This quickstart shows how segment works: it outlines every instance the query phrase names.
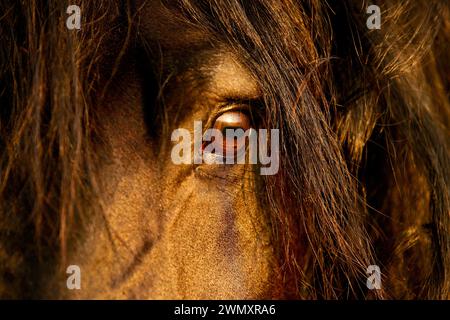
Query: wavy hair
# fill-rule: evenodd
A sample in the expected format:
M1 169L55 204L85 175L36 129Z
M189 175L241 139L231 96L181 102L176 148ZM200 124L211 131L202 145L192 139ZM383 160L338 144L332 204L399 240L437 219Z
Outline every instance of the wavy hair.
M266 110L266 126L280 129L281 144L280 173L264 180L265 191L260 200L270 215L277 253L285 274L285 295L292 298L313 299L398 298L405 299L448 299L450 290L449 121L450 56L448 48L450 30L449 7L441 1L371 1L381 7L381 30L369 30L366 26L367 1L223 0L175 0L163 2L182 18L230 48L260 83ZM102 88L113 77L124 50L140 40L134 34L138 23L135 18L136 9L131 1L96 1L82 4L84 28L77 32L66 32L65 23L67 2L49 0L0 4L0 149L0 297L35 297L30 291L50 270L43 258L63 262L69 238L81 236L73 226L83 221L88 213L101 211L96 204L100 189L96 176L97 155L92 147L97 122L94 105L102 96ZM383 274L383 289L370 291L365 287L368 265L379 265Z

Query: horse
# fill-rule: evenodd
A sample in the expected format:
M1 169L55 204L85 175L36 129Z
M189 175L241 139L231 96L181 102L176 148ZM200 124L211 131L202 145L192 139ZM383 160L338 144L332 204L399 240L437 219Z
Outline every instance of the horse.
M343 1L337 2L285 0L98 0L79 4L80 28L69 29L67 4L61 1L0 2L0 242L0 298L22 299L446 299L450 298L449 130L449 5L441 1ZM171 140L171 133L180 128L191 128L196 121L202 121L204 129L278 130L279 136L279 161L275 174L261 175L262 163L175 163L170 156L176 142ZM379 28L368 28L368 6L379 5ZM209 152L220 158L219 148L236 150L235 139L225 139ZM380 271L378 287L366 285L370 266ZM78 270L78 286L68 286L68 270ZM207 149L201 138L198 147Z

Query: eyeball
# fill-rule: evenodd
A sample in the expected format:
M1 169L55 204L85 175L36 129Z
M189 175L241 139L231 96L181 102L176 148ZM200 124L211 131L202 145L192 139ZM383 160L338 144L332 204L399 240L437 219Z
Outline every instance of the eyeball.
M239 111L229 111L220 115L214 122L213 129L219 130L222 134L222 148L215 150L215 156L219 156L223 158L230 157L231 154L234 159L243 152L245 152L245 145L246 131L251 128L251 119L246 113Z

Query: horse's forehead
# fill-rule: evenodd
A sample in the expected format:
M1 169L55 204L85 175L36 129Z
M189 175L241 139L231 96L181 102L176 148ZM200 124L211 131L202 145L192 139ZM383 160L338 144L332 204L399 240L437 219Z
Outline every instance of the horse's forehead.
M168 8L162 4L160 0L150 0L143 3L138 11L139 19L139 27L140 29L150 41L156 41L165 48L180 49L207 44L211 40L207 33L196 27L190 22L189 23L181 16L181 12L177 12L175 8Z

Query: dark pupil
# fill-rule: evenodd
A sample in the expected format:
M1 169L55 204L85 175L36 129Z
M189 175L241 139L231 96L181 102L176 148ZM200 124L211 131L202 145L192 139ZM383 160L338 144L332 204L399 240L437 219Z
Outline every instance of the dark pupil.
M226 130L229 129L233 130L242 129L243 131L243 128L235 126L236 127L230 126L226 126L228 127L224 127L222 130L222 134L226 137ZM237 132L240 133L242 135L245 133L243 132ZM242 136L237 136L235 137L239 138Z

